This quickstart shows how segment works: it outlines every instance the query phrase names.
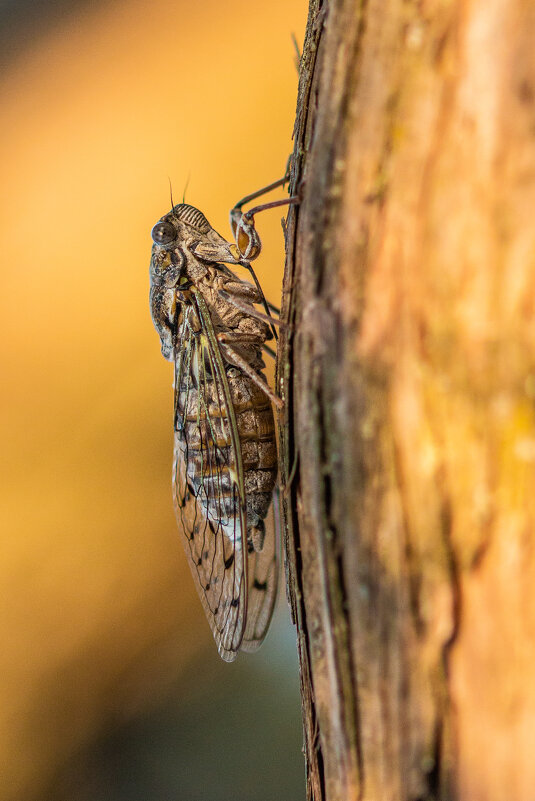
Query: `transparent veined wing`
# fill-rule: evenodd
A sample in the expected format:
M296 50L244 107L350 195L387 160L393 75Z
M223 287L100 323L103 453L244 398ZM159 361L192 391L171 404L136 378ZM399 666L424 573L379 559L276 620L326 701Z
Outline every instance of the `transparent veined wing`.
M234 660L241 645L246 628L248 599L246 503L239 437L225 369L208 311L200 298L192 293L195 305L183 305L179 321L175 354L175 440L173 478L175 509L192 573L221 657L228 662Z
M280 528L277 490L275 491L273 503L266 519L266 534L261 552L252 551L248 553L248 602L246 627L240 649L246 652L255 651L262 643L266 635L272 616L277 596L280 552Z
M200 294L193 290L191 304L183 304L179 320L175 353L175 422L174 495L176 512L191 570L220 654L227 661L232 661L239 650L252 651L259 647L268 629L276 598L279 568L279 537L273 508L269 511L264 531L258 528L258 502L263 503L261 489L270 471L270 452L274 449L272 415L267 398L251 380L224 361L206 304ZM251 529L246 528L251 514ZM266 421L266 405L269 411Z

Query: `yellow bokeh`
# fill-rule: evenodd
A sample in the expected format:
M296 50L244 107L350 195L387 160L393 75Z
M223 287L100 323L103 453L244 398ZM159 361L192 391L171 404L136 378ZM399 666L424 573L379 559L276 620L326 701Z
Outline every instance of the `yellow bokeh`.
M172 642L172 658L162 671L162 684L184 670L199 648L206 648L207 659L217 658L183 555L172 511L170 483L172 408L172 367L162 359L148 309L148 270L151 226L169 207L169 178L177 203L187 185L186 200L200 208L219 232L229 238L228 209L242 196L282 176L290 150L297 84L291 33L302 43L307 5L304 0L273 0L269 3L119 0L105 4L81 4L17 49L0 82L1 109L0 144L4 159L0 215L2 274L0 347L2 370L2 538L0 568L4 599L0 619L1 653L0 748L5 799L37 797L72 752L85 744L99 724L103 697L115 692L124 674L136 685L135 665L147 651ZM267 296L278 305L284 254L279 209L256 220L265 247L257 269ZM78 711L72 721L58 703L62 686ZM147 689L125 694L125 705ZM62 727L55 718L64 714L70 722Z

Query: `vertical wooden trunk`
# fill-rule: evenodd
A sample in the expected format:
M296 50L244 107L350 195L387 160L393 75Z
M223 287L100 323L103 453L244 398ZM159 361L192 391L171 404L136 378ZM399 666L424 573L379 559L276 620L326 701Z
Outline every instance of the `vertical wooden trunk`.
M309 796L317 801L415 801L427 799L470 801L532 801L535 797L535 43L535 4L518 0L417 3L377 0L312 0L302 63L292 180L303 201L289 218L283 312L291 327L282 335L279 380L286 407L281 436L290 600L298 628Z

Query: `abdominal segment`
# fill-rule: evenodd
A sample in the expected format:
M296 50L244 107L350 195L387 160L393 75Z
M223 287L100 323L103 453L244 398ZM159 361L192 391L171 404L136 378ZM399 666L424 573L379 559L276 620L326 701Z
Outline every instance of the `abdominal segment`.
M233 450L229 417L222 391L211 377L195 388L188 382L183 382L178 393L177 426L177 441L185 464L188 481L208 518L217 528L221 527L236 546L241 540L241 532L236 536L236 527L239 523L239 500L237 488L237 465ZM234 410L240 447L245 490L248 550L262 550L264 521L269 509L277 473L277 458L273 412L268 398L254 382L237 368L228 365L227 378Z

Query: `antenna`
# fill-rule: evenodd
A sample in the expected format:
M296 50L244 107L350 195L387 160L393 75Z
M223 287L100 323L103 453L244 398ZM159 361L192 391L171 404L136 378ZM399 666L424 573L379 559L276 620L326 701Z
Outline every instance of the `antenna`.
M190 176L191 178L191 173L189 173L187 178L186 183L184 187L182 203L185 203L185 196L187 188L189 184Z
M172 212L174 205L172 193L172 186L170 177L168 176L169 185L170 191L171 209Z

